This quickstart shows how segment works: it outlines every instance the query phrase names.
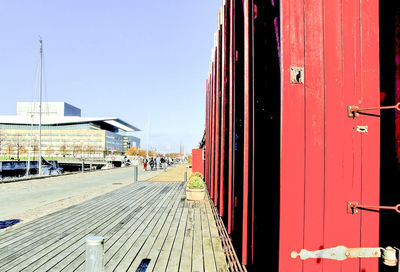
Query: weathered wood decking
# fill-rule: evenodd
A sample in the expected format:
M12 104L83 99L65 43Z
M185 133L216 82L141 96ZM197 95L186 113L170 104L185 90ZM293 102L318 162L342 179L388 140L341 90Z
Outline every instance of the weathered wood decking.
M105 271L136 271L142 260L148 258L150 262L146 271L227 271L226 261L209 202L186 202L184 183L148 182L141 182L118 189L112 192L30 222L23 226L0 233L0 271L85 271L85 237L92 235L105 236Z

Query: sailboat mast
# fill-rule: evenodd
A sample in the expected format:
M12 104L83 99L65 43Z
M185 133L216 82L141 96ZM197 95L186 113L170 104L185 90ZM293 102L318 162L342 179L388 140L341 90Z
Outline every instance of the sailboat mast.
M150 119L148 116L147 123L147 146L146 159L149 159L149 143L150 139L149 141L150 135Z
M40 43L40 66L39 85L39 137L38 156L38 175L41 175L42 173L41 146L41 132L42 112L42 87L43 81L42 83L43 63L43 43L41 37L39 41Z

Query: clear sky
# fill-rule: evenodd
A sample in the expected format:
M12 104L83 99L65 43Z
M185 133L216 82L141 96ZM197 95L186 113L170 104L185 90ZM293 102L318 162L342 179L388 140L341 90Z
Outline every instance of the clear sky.
M177 152L181 142L187 152L197 145L203 134L205 123L205 86L214 34L217 27L217 11L221 4L219 0L36 0L2 0L0 6L0 115L15 115L17 101L33 101L35 97L36 72L39 58L38 34L43 38L44 56L45 90L43 96L43 101L54 102L67 102L82 109L82 117L117 117L143 130L135 135L142 139L142 147L146 149L148 131L150 136L150 146L162 152ZM147 132L147 119L151 125Z

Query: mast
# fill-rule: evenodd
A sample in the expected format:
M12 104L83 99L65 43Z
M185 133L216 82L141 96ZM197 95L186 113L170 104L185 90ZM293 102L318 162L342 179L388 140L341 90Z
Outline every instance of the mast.
M149 143L150 139L149 141L150 135L150 119L148 116L147 123L147 147L146 158L148 161L149 157Z
M33 125L34 115L35 114L31 113L31 125L30 138L28 152L28 160L27 165L26 176L29 176L30 166L30 158L32 146L33 130ZM34 105L33 108L32 112L34 112Z
M43 44L42 39L39 35L40 51L40 66L39 85L39 137L38 156L38 175L41 175L42 173L42 169L41 150L41 132L42 112L42 83L43 63Z

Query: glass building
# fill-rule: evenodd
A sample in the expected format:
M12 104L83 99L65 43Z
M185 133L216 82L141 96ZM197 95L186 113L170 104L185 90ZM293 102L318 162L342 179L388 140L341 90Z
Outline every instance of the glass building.
M81 110L73 106L63 102L50 102L42 104L41 139L41 151L44 156L89 157L102 157L107 154L122 154L127 149L132 146L140 148L140 139L130 134L141 130L115 117L100 118L80 117ZM38 103L22 102L17 102L17 115L13 116L0 116L0 155L13 157L26 156L29 151L32 156L37 155L39 147L39 111Z

